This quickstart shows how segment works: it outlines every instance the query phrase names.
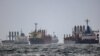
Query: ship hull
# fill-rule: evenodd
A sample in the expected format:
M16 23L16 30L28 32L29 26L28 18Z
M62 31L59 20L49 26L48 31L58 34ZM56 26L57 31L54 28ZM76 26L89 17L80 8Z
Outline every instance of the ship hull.
M37 38L29 38L30 44L44 44L44 43L43 39Z
M98 44L99 42L99 40L91 39L86 39L82 40L77 40L76 43L87 44Z

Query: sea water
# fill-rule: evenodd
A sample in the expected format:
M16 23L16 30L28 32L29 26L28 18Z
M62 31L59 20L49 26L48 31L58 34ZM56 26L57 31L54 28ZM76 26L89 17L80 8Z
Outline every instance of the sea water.
M65 44L67 45L63 44L38 44L36 45L0 45L0 56L100 56L100 45L98 44Z

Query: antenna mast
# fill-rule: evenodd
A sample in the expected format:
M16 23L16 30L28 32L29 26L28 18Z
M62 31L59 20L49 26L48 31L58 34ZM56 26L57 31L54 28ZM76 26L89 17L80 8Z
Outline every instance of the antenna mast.
M39 24L35 23L35 32L37 32L37 25Z
M89 20L87 18L86 23L88 27Z

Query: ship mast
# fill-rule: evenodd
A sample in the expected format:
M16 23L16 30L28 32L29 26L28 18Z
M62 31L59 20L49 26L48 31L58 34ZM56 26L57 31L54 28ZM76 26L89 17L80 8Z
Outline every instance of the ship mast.
M35 32L37 32L37 25L39 24L35 23Z
M89 20L87 18L86 23L88 27Z

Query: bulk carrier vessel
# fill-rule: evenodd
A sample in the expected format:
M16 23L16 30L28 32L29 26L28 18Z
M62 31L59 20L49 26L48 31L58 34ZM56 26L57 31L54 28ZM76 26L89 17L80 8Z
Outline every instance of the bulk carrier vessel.
M46 33L46 30L40 30L42 29L38 30L37 27L37 23L35 23L35 30L32 32L28 34L30 34L29 37L30 44L44 44L57 43L58 41L58 39L56 35L54 33L54 36L50 36L52 35Z
M81 26L75 26L72 32L72 36L68 35L70 36L66 35L68 36L64 35L64 42L65 44L70 43L77 43L90 44L95 44L99 43L99 30L97 31L92 30L88 23L89 21L87 18L86 23L88 25L84 26L85 25Z

